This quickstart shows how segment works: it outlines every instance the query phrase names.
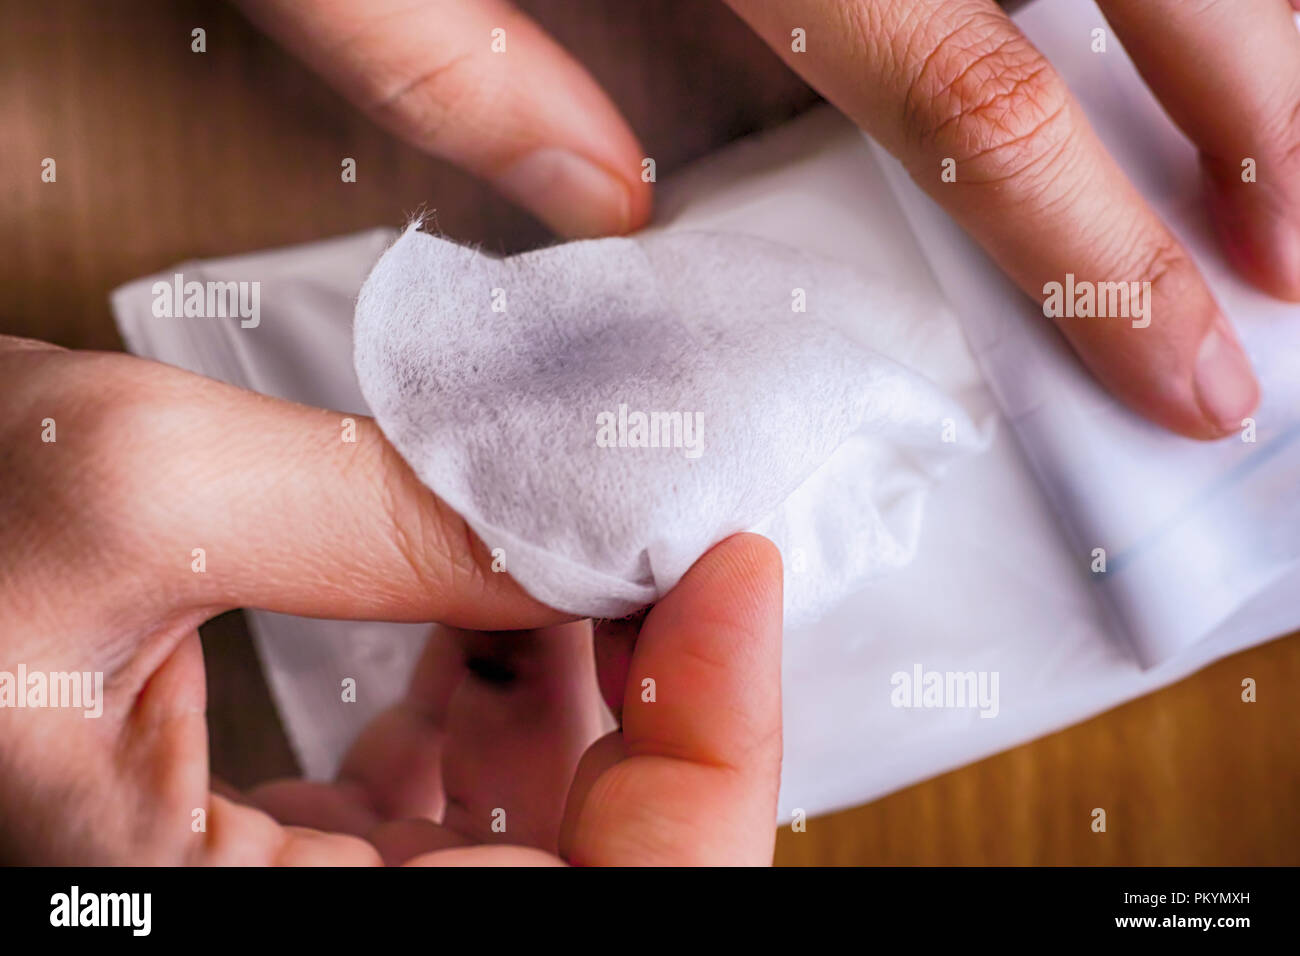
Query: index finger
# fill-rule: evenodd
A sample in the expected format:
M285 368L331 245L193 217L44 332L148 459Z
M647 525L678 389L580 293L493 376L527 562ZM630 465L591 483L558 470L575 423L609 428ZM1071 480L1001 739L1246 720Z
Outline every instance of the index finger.
M434 621L481 629L543 626L566 618L529 597L507 573L494 572L491 551L453 510L422 485L370 419L277 400L170 367L123 355L42 351L0 353L0 380L5 381L8 428L0 440L12 452L31 441L33 448L8 458L19 469L0 503L0 517L16 540L42 543L29 559L4 569L13 594L23 593L24 584L51 597L48 605L102 620L152 624L177 610L255 607L304 616L363 620ZM47 417L57 424L57 441L41 445L37 424Z
M1237 429L1258 402L1258 388L1250 363L1192 260L1108 155L1060 76L992 0L727 0L806 79L900 159L915 181L970 233L1020 288L1041 304L1051 283L1150 283L1149 326L1136 328L1124 319L1055 316L1058 325L1085 364L1109 390L1145 416L1179 433L1198 438L1217 438ZM795 26L806 30L807 53L793 52L789 35Z

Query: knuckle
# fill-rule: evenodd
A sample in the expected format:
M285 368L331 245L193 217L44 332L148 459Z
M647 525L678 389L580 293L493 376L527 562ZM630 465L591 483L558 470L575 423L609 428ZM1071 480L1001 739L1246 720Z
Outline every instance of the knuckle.
M0 430L0 552L0 579L7 585L38 581L49 607L58 608L57 595L76 593L80 604L103 598L106 620L109 606L126 614L115 586L123 561L150 561L158 546L151 522L170 505L162 492L184 486L157 480L161 450L177 440L174 406L179 398L165 368L117 354L41 351L36 360L12 370L0 363L14 414Z
M394 84L377 89L366 106L372 115L400 134L431 148L436 148L444 141L448 130L455 128L462 118L474 115L484 106L490 87L476 66L477 60L472 54L464 53L445 61L419 70Z
M1235 0L1180 0L1186 15L1190 17L1202 17L1217 12L1228 5L1232 5L1235 14Z
M449 602L478 597L486 588L489 557L465 520L422 484L393 447L385 441L380 442L384 459L380 466L382 505L391 533L391 542L404 567L409 569L412 580L421 593L440 596Z
M1184 278L1195 277L1197 273L1194 264L1184 250L1172 237L1164 236L1137 247L1140 251L1132 259L1138 264L1138 276L1145 281L1150 281L1154 287L1163 287L1171 285Z
M1171 236L1166 234L1147 240L1140 240L1131 246L1132 252L1128 259L1136 266L1135 280L1150 282L1153 294L1159 296L1161 301L1184 303L1194 301L1204 294L1203 283L1196 265L1181 245Z
M1178 303L1184 307L1202 301L1205 295L1204 284L1196 265L1184 248L1171 234L1158 229L1153 232L1145 222L1112 243L1109 249L1098 247L1103 254L1098 275L1100 281L1125 283L1138 282L1149 283L1153 303ZM1157 314L1148 317L1159 323L1166 310L1153 305ZM1175 361L1180 357L1171 353L1166 361ZM1190 309L1187 314L1199 314L1199 310Z
M927 26L924 35L912 35L911 60L919 63L908 83L904 100L904 123L922 155L940 153L955 159L964 171L963 181L977 184L1030 179L1052 171L1069 144L1074 126L1068 88L1043 55L1020 33L1008 27L1000 12L967 14L958 25L935 31Z
M1279 144L1279 164L1286 172L1290 178L1300 171L1300 96L1271 113L1272 119L1263 123L1259 140L1263 143L1272 143ZM1235 171L1240 172L1240 159L1235 165Z
M14 417L12 430L6 429L1 442L9 474L23 478L6 486L6 492L28 496L27 503L74 514L113 491L111 483L129 477L120 466L123 447L131 447L151 421L142 406L147 407L150 399L129 381L130 370L121 366L138 361L121 356L51 352L42 354L42 359L10 379L9 385L23 397L27 413ZM52 444L41 448L41 438L31 425L50 421Z
M1262 167L1271 167L1275 173L1266 176L1261 168L1259 184L1263 192L1274 192L1278 183L1290 185L1300 176L1300 95L1280 103L1256 108L1247 113L1249 133L1243 147L1240 140L1233 140L1231 148L1226 143L1218 144L1219 148L1202 147L1202 164L1219 184L1234 186L1242 182L1242 162L1248 158L1257 159Z
M84 384L79 383L70 414L76 434L78 457L98 493L91 496L92 501L122 501L126 510L145 512L155 501L160 488L166 487L159 478L169 477L162 463L163 450L179 446L187 428L185 413L190 398L183 389L178 389L165 370L161 376L142 375L136 359L127 359L131 366L118 365L115 357L106 357L103 367L85 369Z
M1099 278L1105 281L1150 281L1153 292L1159 289L1163 295L1189 291L1191 284L1199 284L1199 273L1193 261L1180 243L1169 233L1160 227L1152 228L1151 220L1138 216L1127 230L1107 236L1097 236L1096 248L1102 265Z

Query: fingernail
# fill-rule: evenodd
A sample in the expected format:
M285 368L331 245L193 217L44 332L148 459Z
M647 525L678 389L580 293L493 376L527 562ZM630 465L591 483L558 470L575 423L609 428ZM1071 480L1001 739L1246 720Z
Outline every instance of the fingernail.
M623 233L629 229L631 203L628 185L604 168L574 153L558 148L541 148L525 156L496 178L497 188L510 198L531 210L556 232L569 237L578 238Z
M1224 433L1242 428L1242 420L1254 410L1258 402L1259 388L1248 357L1227 325L1226 319L1218 317L1199 348L1194 376L1194 384L1199 405L1207 418Z

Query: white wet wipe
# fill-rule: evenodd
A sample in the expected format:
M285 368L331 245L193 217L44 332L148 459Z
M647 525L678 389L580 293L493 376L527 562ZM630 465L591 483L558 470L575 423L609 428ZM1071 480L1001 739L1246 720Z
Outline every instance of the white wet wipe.
M661 597L707 549L732 533L749 529L771 537L784 556L787 624L813 620L860 584L912 560L926 491L952 458L982 447L983 440L961 406L927 379L890 357L922 322L918 304L888 282L778 244L741 235L684 232L573 242L500 260L431 235L412 225L380 259L361 290L355 318L355 364L363 395L385 434L423 482L458 511L520 585L548 606L584 616L620 617Z

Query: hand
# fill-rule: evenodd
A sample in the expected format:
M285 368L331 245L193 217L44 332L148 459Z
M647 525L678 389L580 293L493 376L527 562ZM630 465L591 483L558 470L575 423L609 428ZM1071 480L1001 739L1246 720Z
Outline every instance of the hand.
M594 661L590 621L526 631L486 633L439 627L430 640L404 700L374 721L353 745L334 783L276 782L254 790L250 800L285 824L363 837L391 864L600 865L764 864L772 859L781 750L779 557L766 539L742 534L723 542L703 557L640 624L599 627ZM598 692L597 679L623 726L607 733L609 718ZM653 680L654 701L643 699L645 679Z
M918 182L966 228L1026 293L1041 303L1043 286L1073 273L1083 280L1152 282L1152 325L1146 329L1098 319L1061 318L1057 324L1084 362L1109 390L1153 421L1189 437L1216 438L1237 430L1258 402L1258 387L1248 359L1192 260L1103 149L1066 85L992 0L726 0L796 71L899 158ZM566 236L628 232L650 216L650 187L639 179L642 150L613 105L578 64L505 0L378 0L363 5L337 0L245 0L246 13L397 134L482 176ZM1200 149L1211 192L1211 208L1228 258L1253 282L1275 296L1300 301L1300 47L1286 0L1101 0L1102 9L1170 114ZM1241 182L1242 158L1257 160L1259 183ZM957 182L940 182L941 162L950 157L957 163ZM506 29L506 57L491 52L491 33ZM791 51L793 28L806 30L807 52ZM706 4L682 4L684 15L698 17Z
M260 396L161 365L121 355L68 352L25 340L0 338L0 674L103 673L100 717L86 717L86 707L0 707L0 860L49 864L155 864L374 863L417 855L416 863L559 861L536 846L581 863L764 862L772 852L780 752L779 664L780 570L774 547L755 536L738 536L716 547L651 611L626 667L626 728L591 745L568 788L577 754L601 729L590 678L577 669L588 628L532 601L507 575L490 572L490 556L459 517L422 487L369 420L356 418L356 443L342 441L341 415ZM203 662L196 626L221 610L241 606L345 619L440 620L453 627L431 644L404 704L365 731L334 790L269 787L247 799L210 793ZM285 825L258 804L337 822L338 833ZM493 836L490 809L506 808L506 846L464 846ZM483 661L504 656L516 677L507 687ZM516 636L471 634L453 628L532 628ZM642 676L658 681L656 703L639 702Z

